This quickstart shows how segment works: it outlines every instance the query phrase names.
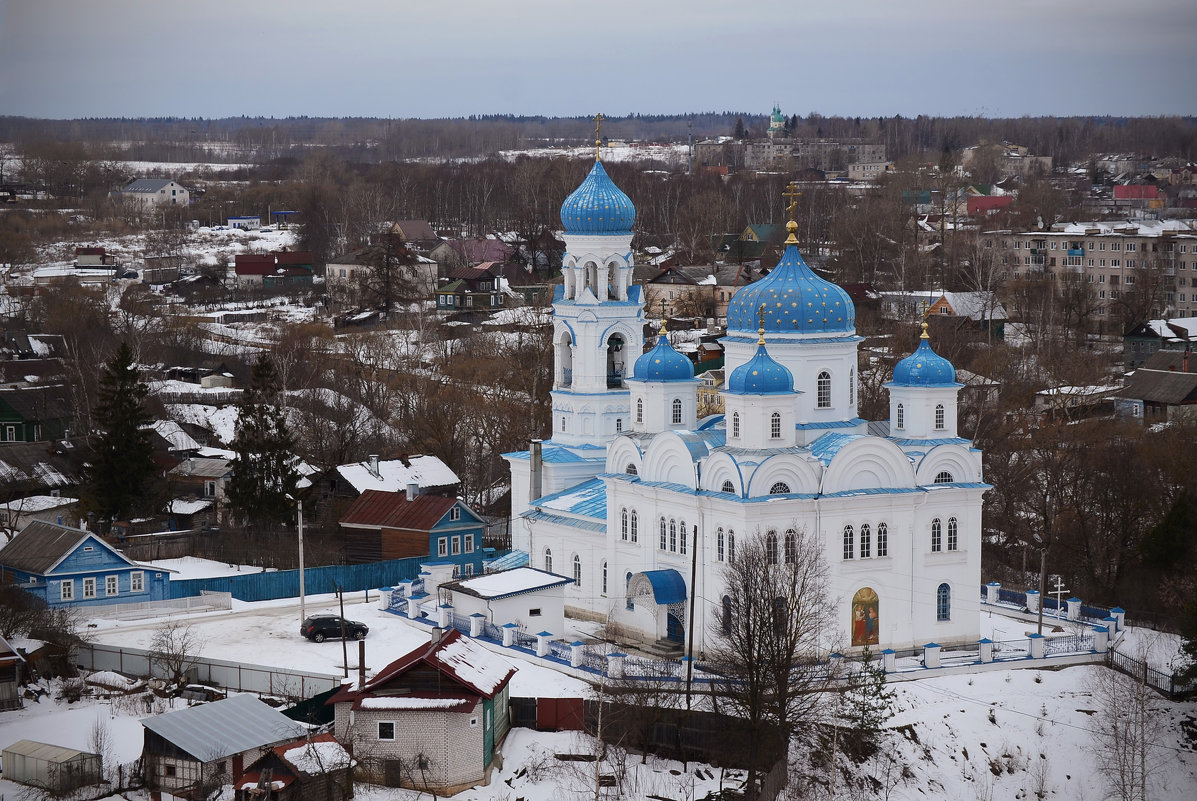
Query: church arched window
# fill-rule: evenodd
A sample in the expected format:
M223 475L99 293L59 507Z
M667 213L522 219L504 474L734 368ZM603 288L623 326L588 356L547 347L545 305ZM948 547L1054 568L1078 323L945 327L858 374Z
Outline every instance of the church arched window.
M681 424L683 420L682 413L683 407L681 399L675 397L672 402L672 423L676 425Z
M669 525L669 550L673 552L677 552L677 530L676 521L670 518Z
M771 416L771 437L777 439L781 437L781 413L774 411Z
M551 549L547 548L544 551L544 570L551 573L553 569L553 565Z
M795 530L791 529L785 533L784 550L784 561L788 564L794 564L796 560L797 534Z
M560 428L563 433L566 429L566 419L563 415L560 419Z
M636 404L636 423L643 423L644 416L643 415L643 406L644 406L642 398L638 398Z
M937 589L936 600L936 611L937 621L950 621L950 586L946 583L941 583Z
M860 558L870 558L872 546L871 529L868 524L862 524L860 528Z
M725 561L725 534L723 529L719 528L717 531L717 561Z
M941 471L935 476L934 483L937 484L946 484L954 482L954 478L951 472L945 471Z
M739 438L740 434L740 418L738 412L733 412L732 419L732 438L735 439Z
M732 626L732 601L730 597L725 595L722 599L721 605L722 609L721 614L721 627L723 635L730 634Z
M937 404L934 411L934 422L936 430L943 430L945 427L945 409L943 404Z
M630 532L631 542L634 543L638 542L638 513L636 510L632 510L631 515L631 521Z
M735 488L733 482L729 480L725 480L722 485L721 491L725 493L735 493Z
M789 485L784 482L776 482L771 486L769 494L772 495L789 494L791 490Z
M622 433L622 418L616 418L615 423L615 429L616 433Z
M668 531L666 519L662 516L659 522L659 550L666 550L667 546L667 533Z
M848 385L849 389L849 407L855 403L855 372L854 368L850 368Z
M904 430L904 405L901 403L897 403L895 411L895 426L897 430Z
M884 557L888 556L888 528L886 523L882 522L877 526L877 535L876 552L878 557Z
M735 562L735 540L734 531L729 529L727 537L727 560L730 564Z
M825 370L819 373L817 379L817 408L830 408L832 404L831 397L831 373Z
M854 559L854 528L850 525L846 525L843 530L843 559Z
M775 636L783 636L787 629L787 610L788 604L787 599L783 596L778 596L774 598L773 609L773 623Z
M947 551L956 551L958 548L958 525L956 517L953 517L948 519L947 528Z
M633 464L629 463L625 469L625 473L631 475L637 475L638 471L637 467Z
M627 509L623 508L621 511L621 538L625 541L627 541L629 537L629 515Z
M771 530L766 533L766 555L768 564L778 564L778 537L776 531Z
M606 561L603 561L601 571L601 594L605 596L608 591L608 566Z
M574 585L580 588L582 577L582 565L580 556L575 554L572 561Z
M627 572L625 578L626 610L634 610L634 603L630 591L630 583L633 575L631 572Z
M684 519L679 524L680 534L679 549L679 553L683 555L687 553L687 529Z
M932 552L938 552L942 550L942 530L940 518L936 518L932 520L931 529L931 548Z

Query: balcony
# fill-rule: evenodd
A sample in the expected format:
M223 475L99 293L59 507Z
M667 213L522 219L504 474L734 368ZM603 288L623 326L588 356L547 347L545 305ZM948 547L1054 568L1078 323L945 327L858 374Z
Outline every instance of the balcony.
M1083 248L1077 248L1075 249L1068 249L1067 254L1070 257L1077 257L1079 258L1084 257L1085 252Z

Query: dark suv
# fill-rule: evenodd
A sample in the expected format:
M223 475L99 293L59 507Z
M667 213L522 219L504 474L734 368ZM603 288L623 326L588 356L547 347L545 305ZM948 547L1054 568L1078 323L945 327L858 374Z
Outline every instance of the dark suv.
M328 638L340 638L342 634L342 618L331 615L324 616L314 616L306 618L301 627L301 634L311 640L318 643ZM364 623L345 619L343 622L345 637L362 640L367 636L369 629Z

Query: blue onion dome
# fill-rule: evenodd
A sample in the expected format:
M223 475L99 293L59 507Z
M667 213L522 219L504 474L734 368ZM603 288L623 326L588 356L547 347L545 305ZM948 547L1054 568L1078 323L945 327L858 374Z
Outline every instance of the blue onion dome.
M786 226L790 232L782 258L766 277L739 290L730 301L727 316L729 331L754 331L757 327L760 310L764 305L764 328L768 333L837 334L852 332L855 326L855 308L847 292L837 285L817 276L804 261L797 247L795 222L791 221Z
M636 360L630 380L650 382L691 380L695 378L693 366L689 359L672 348L663 329L655 346Z
M566 232L572 234L613 234L630 232L635 219L635 208L630 198L617 187L607 174L601 162L597 161L584 181L561 205L560 216Z
M757 350L753 358L733 371L727 383L728 391L733 394L788 394L793 392L794 386L793 376L789 369L769 356L765 347L763 328L759 331L760 337Z
M926 323L924 323L920 344L913 353L900 361L894 368L892 383L897 386L920 387L938 387L955 385L955 369L949 361L935 353L930 346Z

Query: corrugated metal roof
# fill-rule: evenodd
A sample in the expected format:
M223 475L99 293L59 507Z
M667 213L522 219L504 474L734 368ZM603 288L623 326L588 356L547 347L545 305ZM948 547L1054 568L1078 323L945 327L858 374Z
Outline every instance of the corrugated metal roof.
M92 757L99 758L96 754L75 749L23 739L4 747L3 751L5 755L12 753L52 763L65 763L83 757Z
M507 554L485 563L484 566L488 571L501 571L513 569L520 567L527 566L530 561L530 556L526 551L514 550Z
M97 546L102 547L130 565L135 564L98 538L86 531L35 519L0 550L0 564L28 573L44 575L68 555L86 539L91 539Z
M861 439L863 435L830 433L820 437L810 445L810 453L820 460L825 466L829 465L839 450L853 440Z
M648 579L652 587L655 601L660 605L664 605L683 602L688 597L685 582L680 573L672 568L660 570L646 571L642 574Z
M969 445L969 440L957 437L958 438L924 439L903 439L895 438L890 440L900 447L910 447L915 446L934 447L942 445Z
M275 745L304 735L307 730L304 725L290 719L252 695L242 694L157 716L141 719L143 726L202 762L217 760L255 748Z
M342 525L395 528L429 531L458 503L458 499L429 495L420 495L409 502L405 492L386 492L375 490L365 490L354 502L340 520Z
M161 179L143 178L133 180L123 188L122 192L140 192L155 193L168 186L173 182L171 179Z
M601 533L606 533L606 524L596 521L567 517L542 511L537 509L532 509L521 514L521 518L531 521L543 521Z
M599 478L594 478L560 492L545 496L533 502L538 507L606 520L606 486Z

